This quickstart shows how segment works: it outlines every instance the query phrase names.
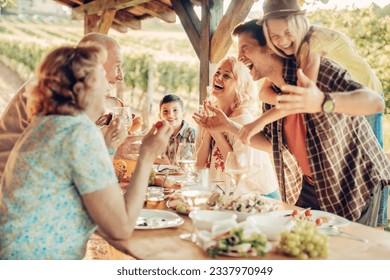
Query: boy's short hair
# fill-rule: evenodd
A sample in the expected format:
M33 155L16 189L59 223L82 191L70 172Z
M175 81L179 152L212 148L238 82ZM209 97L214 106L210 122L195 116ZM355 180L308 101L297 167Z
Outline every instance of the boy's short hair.
M172 102L178 102L180 105L182 109L184 109L184 105L183 102L180 97L174 94L166 94L161 100L159 105L161 110L161 106L164 104Z

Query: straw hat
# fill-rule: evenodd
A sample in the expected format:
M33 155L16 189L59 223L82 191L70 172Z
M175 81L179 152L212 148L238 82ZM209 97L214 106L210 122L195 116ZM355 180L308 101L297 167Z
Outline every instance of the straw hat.
M301 15L305 14L306 10L301 10L297 0L265 0L263 6L263 20L265 20L273 18L283 17L296 14L301 14Z

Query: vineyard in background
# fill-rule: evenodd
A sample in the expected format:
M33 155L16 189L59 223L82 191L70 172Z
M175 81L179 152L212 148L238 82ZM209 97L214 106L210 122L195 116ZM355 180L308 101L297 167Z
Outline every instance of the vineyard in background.
M189 115L198 107L199 61L183 29L180 24L166 24L155 20L143 21L142 30L130 30L125 35L110 29L109 35L116 39L121 46L123 54L124 83L119 87L118 94L139 113L143 110L142 105L147 98L149 70L153 71L153 81L152 112L158 112L158 101L165 93L172 92L176 93L183 98ZM0 60L15 70L25 80L30 77L44 54L54 47L64 44L76 44L83 34L83 23L67 20L53 20L20 18L0 16ZM386 113L390 113L390 29L389 7L383 9L375 8L336 11L318 11L307 15L312 24L321 25L341 31L351 38L360 54L372 67L381 81L384 89L387 110ZM390 151L390 135L388 122L385 126L386 149ZM228 53L236 55L236 47L235 42Z
M120 93L126 103L131 104L134 110L140 112L145 99L148 88L148 70L153 71L153 107L157 106L159 100L164 94L172 92L179 94L183 99L189 111L194 111L198 106L198 91L199 77L198 72L199 64L195 53L180 25L171 26L168 32L158 31L158 28L153 28L153 20L149 25L150 31L131 31L126 34L121 34L113 30L108 34L118 41L121 46L123 57L122 67L124 74L124 84L119 87ZM62 20L46 22L42 20L24 19L9 17L0 17L0 60L17 72L23 80L27 80L32 74L44 55L51 49L57 46L65 44L76 44L83 35L83 26L81 22ZM152 64L148 63L152 59Z

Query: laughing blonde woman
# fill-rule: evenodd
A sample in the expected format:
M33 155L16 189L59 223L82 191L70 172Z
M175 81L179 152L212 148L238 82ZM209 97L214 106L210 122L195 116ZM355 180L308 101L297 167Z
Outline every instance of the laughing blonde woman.
M259 192L264 195L271 198L280 199L275 172L268 153L255 149L243 144L239 139L234 136L224 132L214 131L203 125L196 116L194 118L199 125L197 136L197 167L210 167L210 180L220 181L225 179L225 160L229 151L235 151L245 152L249 160L249 171L246 179L235 195L255 191ZM255 108L257 101L255 96L256 88L247 68L244 64L233 57L227 57L219 63L217 70L213 77L212 85L211 98L208 102L222 110L229 118L237 123L242 124L250 122L254 119ZM208 114L207 108L204 105L204 114Z

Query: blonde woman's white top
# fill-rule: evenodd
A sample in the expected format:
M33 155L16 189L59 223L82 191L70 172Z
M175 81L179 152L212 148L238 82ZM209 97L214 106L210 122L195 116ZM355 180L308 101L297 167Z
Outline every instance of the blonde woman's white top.
M235 195L243 194L250 192L257 191L265 195L273 192L278 189L278 185L275 171L272 162L268 153L245 145L235 136L226 133L225 136L230 144L231 144L234 151L242 151L247 153L249 164L249 171L244 183L239 185L241 186L237 189ZM209 167L210 165L209 177L211 181L225 181L224 164L224 159L218 147L214 144L211 148L211 157L209 154ZM243 114L234 117L230 117L231 120L235 122L244 125L254 120L253 116L248 112L244 112Z

